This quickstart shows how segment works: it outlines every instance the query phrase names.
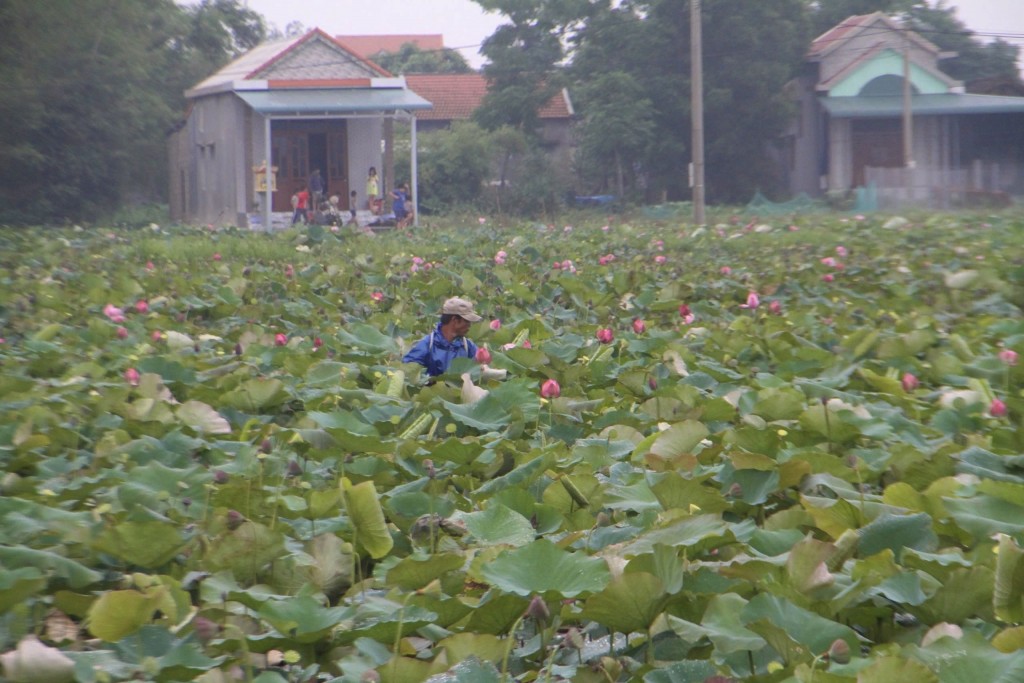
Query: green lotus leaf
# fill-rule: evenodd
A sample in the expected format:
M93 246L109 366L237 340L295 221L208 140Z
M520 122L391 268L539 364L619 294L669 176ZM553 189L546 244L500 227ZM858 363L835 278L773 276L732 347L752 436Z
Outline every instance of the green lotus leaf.
M396 585L406 590L416 590L422 588L447 573L461 568L466 561L462 556L454 553L443 553L426 556L413 556L405 557L388 570L386 579L389 584Z
M283 600L270 600L264 603L259 611L259 615L275 628L281 634L300 643L308 643L317 641L329 630L333 628L344 619L351 616L352 610L346 607L324 607L320 602L309 596L301 596Z
M354 486L346 479L342 479L342 488L346 511L355 532L355 539L373 558L378 559L387 555L392 549L394 542L388 528L376 489L372 481L363 482Z
M148 568L157 568L167 563L182 549L186 542L179 530L173 525L157 521L126 521L114 526L106 527L94 542L94 549L107 553L132 565Z
M258 378L244 382L236 388L222 395L220 400L222 405L249 412L258 412L279 405L288 399L288 393L283 382L279 379L267 378Z
M470 513L462 517L467 529L477 541L483 545L502 545L523 546L533 541L537 533L529 519L503 505L491 503L482 511Z
M107 642L116 642L140 629L153 620L163 596L158 592L147 594L134 590L106 591L91 605L87 617L87 627L93 635Z
M877 518L860 530L859 553L863 556L868 556L886 549L892 550L899 562L903 547L909 547L926 552L931 552L937 547L938 539L932 528L932 517L925 513L908 515L897 515L885 514Z
M712 678L718 673L716 668L709 662L705 660L697 660L695 661L687 661L675 662L664 668L646 673L643 678L643 683L703 683Z
M610 580L610 573L604 560L562 550L546 539L541 539L523 547L502 553L493 561L484 566L481 573L485 580L500 589L522 596L552 592L567 598L602 590ZM537 567L544 567L544 572L538 572Z
M32 567L25 567L6 570L0 577L0 613L5 612L41 591L47 584L46 578L38 568Z
M582 616L598 623L612 631L622 633L642 632L647 630L663 608L669 597L661 580L654 575L644 572L632 572L615 578L600 591L588 597L584 605Z
M83 588L102 580L102 573L92 569L74 560L62 556L53 551L41 550L19 546L0 546L0 564L6 567L33 567L51 572L56 576L67 580L70 586L74 588Z
M747 628L741 619L741 614L748 602L736 593L725 593L711 598L699 625L670 616L669 623L673 631L683 638L695 643L706 636L714 646L717 653L726 654L736 652L761 650L767 643L763 638Z
M499 683L502 679L496 668L491 663L481 662L475 658L469 658L459 663L443 674L438 674L427 679L426 683Z
M844 640L854 652L859 650L859 639L854 631L848 627L797 606L785 598L762 593L755 596L741 611L741 621L751 630L759 634L778 650L772 636L761 626L766 622L774 628L781 629L785 635L813 655L825 652L836 639Z
M444 407L456 421L467 426L484 432L499 431L510 424L512 416L498 398L489 395L471 404L458 404L443 402Z
M176 409L176 417L183 423L197 432L203 434L229 434L232 430L228 421L210 406L199 401L189 400Z
M507 641L490 634L459 633L441 640L436 647L445 650L449 662L460 663L474 657L480 661L500 664L507 649ZM474 681L478 679L469 679Z

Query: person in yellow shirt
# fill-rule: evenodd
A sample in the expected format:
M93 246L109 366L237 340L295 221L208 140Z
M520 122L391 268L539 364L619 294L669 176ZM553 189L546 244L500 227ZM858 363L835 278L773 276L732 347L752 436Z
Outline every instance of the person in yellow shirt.
M380 214L381 197L380 193L379 180L377 173L376 168L371 166L369 169L368 176L366 183L366 189L368 209L375 215Z

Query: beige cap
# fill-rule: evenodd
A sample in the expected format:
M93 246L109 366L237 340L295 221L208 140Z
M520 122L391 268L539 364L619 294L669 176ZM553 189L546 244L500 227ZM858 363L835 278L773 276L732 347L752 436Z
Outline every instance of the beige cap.
M457 297L453 297L445 301L442 307L442 314L453 314L471 322L479 322L483 318L475 312L473 308L473 304L468 300Z

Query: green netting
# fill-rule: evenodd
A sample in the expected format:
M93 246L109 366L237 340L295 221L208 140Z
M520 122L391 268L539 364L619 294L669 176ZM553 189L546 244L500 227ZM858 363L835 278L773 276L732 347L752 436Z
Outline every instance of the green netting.
M815 200L803 193L785 202L772 202L758 190L744 211L763 215L776 215L813 212L821 211L825 209L821 202Z

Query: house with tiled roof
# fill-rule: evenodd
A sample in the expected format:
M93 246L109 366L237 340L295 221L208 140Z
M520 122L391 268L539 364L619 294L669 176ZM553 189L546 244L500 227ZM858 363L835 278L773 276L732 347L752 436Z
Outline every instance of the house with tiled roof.
M808 49L803 74L790 85L797 105L797 116L780 146L780 164L791 192L819 195L829 192L843 193L862 188L877 192L882 204L902 202L950 204L983 194L998 196L1024 193L1024 98L966 93L963 84L941 71L940 62L956 54L943 52L938 46L884 14L878 13L850 17L815 39Z
M443 34L383 34L381 35L337 35L336 39L354 52L367 58L371 58L381 53L397 54L405 44L410 44L422 51L444 50Z
M363 183L369 166L382 167L385 124L396 119L411 122L415 141L415 112L432 106L408 87L404 78L396 77L325 32L316 28L299 37L267 42L236 59L187 91L188 108L185 117L170 137L170 206L173 219L194 223L259 227L272 225L272 216L291 215L291 195L307 186L312 171L319 169L329 192L347 200L350 190L356 190L361 204L366 202ZM415 186L415 144L411 175Z
M471 120L474 112L481 104L488 91L488 82L482 74L476 73L459 74L407 74L406 79L409 87L433 105L430 110L420 110L415 113L419 131L426 132L448 128L455 121ZM572 127L574 112L568 90L562 89L545 104L538 112L540 139L556 169L565 176L571 172L572 152Z

